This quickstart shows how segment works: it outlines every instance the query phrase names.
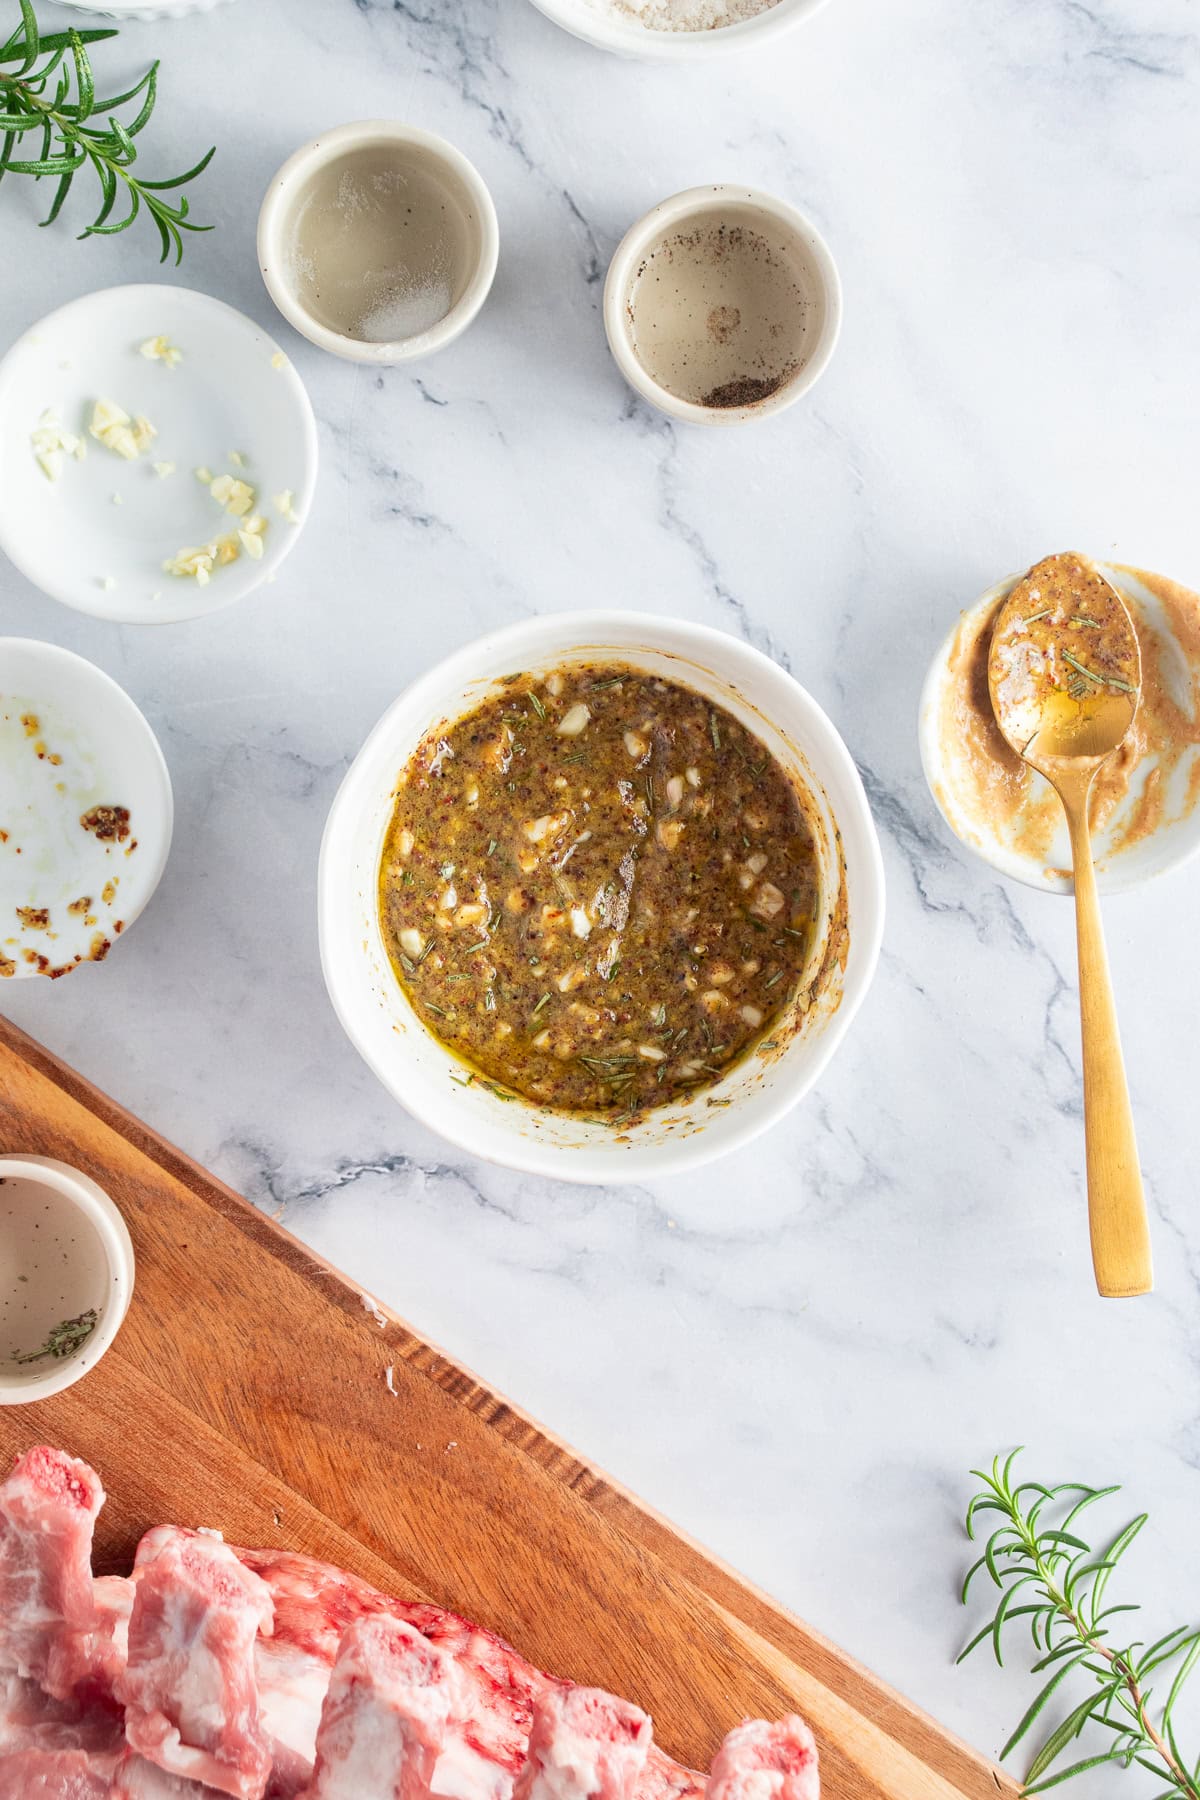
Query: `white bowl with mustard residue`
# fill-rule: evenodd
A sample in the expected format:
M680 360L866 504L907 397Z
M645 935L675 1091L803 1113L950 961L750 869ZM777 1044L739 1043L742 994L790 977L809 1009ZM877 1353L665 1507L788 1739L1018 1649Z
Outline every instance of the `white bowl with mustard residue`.
M736 638L692 623L632 611L537 617L471 642L414 682L384 714L356 757L331 807L321 851L318 886L321 956L328 990L345 1031L380 1080L415 1116L462 1149L500 1164L565 1180L600 1184L676 1172L729 1153L777 1122L815 1083L848 1029L873 977L883 930L883 865L869 807L853 760L833 725L811 696L777 664ZM502 680L520 672L536 682L558 670L604 663L623 665L698 692L755 735L782 768L801 801L816 849L819 893L802 979L762 1041L712 1085L655 1107L620 1127L578 1114L549 1110L475 1079L419 1018L390 963L380 916L380 863L402 772L431 730L460 719L496 693Z
M149 902L165 869L172 836L173 798L169 773L160 746L147 720L121 687L91 662L58 646L36 640L0 637L0 996L7 981L38 976L54 980L87 965L105 962Z
M1128 737L1096 779L1090 815L1099 891L1118 893L1180 865L1200 850L1200 596L1168 578L1134 568L1097 562L1098 569L1123 594L1141 644L1143 679L1139 709ZM921 695L918 731L923 767L933 797L949 827L964 844L1002 874L1045 892L1072 894L1070 850L1062 804L1045 779L1022 762L1004 741L990 709L986 664L992 624L1019 577L1011 576L993 586L962 614L934 656Z

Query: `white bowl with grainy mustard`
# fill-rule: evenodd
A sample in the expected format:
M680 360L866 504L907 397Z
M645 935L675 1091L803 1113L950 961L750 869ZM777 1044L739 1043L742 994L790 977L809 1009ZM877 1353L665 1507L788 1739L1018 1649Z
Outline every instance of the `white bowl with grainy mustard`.
M741 1146L781 1118L815 1083L849 1027L872 979L883 932L884 896L881 856L869 808L854 762L835 728L811 696L776 663L737 639L704 627L632 611L538 617L476 639L416 680L385 713L355 759L331 807L321 851L318 886L321 956L328 990L344 1029L381 1081L415 1116L460 1148L497 1163L566 1180L594 1183L650 1178L701 1164ZM403 775L419 746L493 698L516 673L531 687L583 665L615 665L691 691L729 715L771 755L800 799L817 860L816 900L804 974L765 1037L714 1081L618 1123L536 1104L480 1078L423 1023L390 960L379 898L381 861Z

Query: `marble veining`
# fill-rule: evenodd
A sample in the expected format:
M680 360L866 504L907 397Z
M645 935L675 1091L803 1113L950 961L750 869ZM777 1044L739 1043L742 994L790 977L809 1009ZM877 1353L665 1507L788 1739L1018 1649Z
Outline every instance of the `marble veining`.
M176 784L177 840L159 896L105 965L0 996L10 1014L440 1343L982 1748L996 1751L1031 1691L1018 1669L951 1665L968 1626L955 1601L969 1466L1019 1441L1038 1473L1128 1484L1127 1511L1152 1510L1127 1581L1157 1607L1151 1628L1200 1615L1200 1222L1195 1203L1196 868L1106 903L1105 913L1154 1226L1159 1286L1152 1300L1103 1304L1091 1287L1085 1228L1073 930L1065 902L1005 883L947 837L923 784L916 746L916 701L927 661L957 611L1005 573L1064 547L1132 560L1200 586L1194 514L1200 51L1194 0L833 1L783 47L699 68L626 64L576 42L519 0L240 0L211 14L127 29L96 61L117 79L160 54L162 102L142 155L166 171L220 145L192 207L219 230L189 241L183 270L159 271L150 234L75 242L83 200L42 233L46 193L14 178L0 193L9 271L0 286L0 345L53 305L97 285L162 278L209 289L277 332L311 390L321 429L322 477L302 543L274 583L231 611L157 632L73 616L0 567L0 628L76 648L126 685L158 731ZM364 734L408 679L474 634L530 612L612 605L682 614L741 636L784 662L832 714L863 771L888 862L889 924L878 979L851 1035L810 1100L757 1146L686 1180L578 1191L470 1162L393 1105L347 1044L327 1003L317 961L314 869L326 807ZM390 114L444 133L473 158L497 198L502 254L493 297L466 338L428 364L375 372L324 358L277 320L256 270L253 220L268 177L294 146L340 120ZM831 370L800 406L751 430L674 427L629 394L608 357L598 307L608 257L633 219L679 188L728 178L780 191L808 212L831 243L845 283L846 327ZM1099 1800L1137 1788L1118 1774L1086 1785Z

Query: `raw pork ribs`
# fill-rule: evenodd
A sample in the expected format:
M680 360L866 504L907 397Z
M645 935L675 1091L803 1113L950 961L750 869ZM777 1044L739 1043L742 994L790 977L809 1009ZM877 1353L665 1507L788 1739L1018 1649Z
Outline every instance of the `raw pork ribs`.
M494 1635L434 1606L391 1599L350 1575L299 1554L232 1549L215 1533L159 1526L142 1538L131 1577L92 1578L91 1539L105 1491L87 1464L40 1446L21 1457L0 1491L0 1800L487 1800L819 1800L817 1750L801 1719L745 1722L727 1734L707 1778L672 1762L653 1742L650 1719L631 1703L544 1675Z

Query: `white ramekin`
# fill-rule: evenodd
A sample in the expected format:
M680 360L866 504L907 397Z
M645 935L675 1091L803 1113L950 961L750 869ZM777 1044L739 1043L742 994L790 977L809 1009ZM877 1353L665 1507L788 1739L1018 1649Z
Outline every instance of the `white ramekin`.
M59 1160L37 1155L0 1155L0 1179L21 1179L50 1190L69 1201L79 1214L80 1232L76 1247L79 1257L97 1268L108 1295L93 1333L73 1355L51 1363L44 1373L15 1377L0 1376L0 1405L17 1405L43 1400L72 1386L94 1368L113 1343L127 1313L134 1286L134 1252L128 1229L115 1203L93 1179Z
M818 12L826 0L784 0L749 19L724 28L696 31L649 30L637 23L611 19L586 0L532 0L539 11L569 33L597 47L628 58L662 61L701 60L737 51L764 48Z
M313 344L338 356L364 363L394 364L430 355L455 340L474 320L487 297L495 275L499 249L498 221L491 195L476 169L458 149L437 135L395 120L377 119L348 123L331 129L299 148L278 170L268 186L259 214L257 234L258 257L265 285L283 316ZM375 342L351 338L317 320L303 303L291 274L291 237L295 207L316 171L364 148L388 145L409 147L460 191L477 232L475 266L464 292L445 317L429 329L402 340Z
M637 392L665 414L689 423L717 425L741 424L786 409L813 387L830 362L841 330L842 306L841 281L832 254L818 231L798 209L766 192L732 183L700 185L663 200L631 227L613 254L605 284L602 315L610 348L622 375ZM814 296L819 298L822 319L793 375L772 395L744 407L707 407L679 397L656 381L636 356L627 301L639 262L654 242L704 215L727 213L731 219L757 222L760 229L785 230L806 270Z
M840 1042L869 986L876 965L884 917L883 862L866 798L851 756L825 713L788 673L759 652L720 631L637 612L612 611L535 617L467 644L412 684L376 725L347 774L330 810L321 851L318 881L320 945L326 984L346 1033L387 1088L421 1121L472 1155L558 1179L591 1183L648 1178L698 1165L743 1145L783 1116L815 1082ZM781 1050L750 1055L719 1084L684 1103L662 1107L622 1135L596 1123L497 1098L480 1084L462 1084L462 1065L432 1036L411 1008L391 968L382 937L377 902L378 868L398 775L428 730L481 702L499 678L520 670L536 676L570 661L622 661L689 684L725 707L756 733L809 795L821 852L826 903L843 887L850 939L843 966L795 1031L780 1029Z

